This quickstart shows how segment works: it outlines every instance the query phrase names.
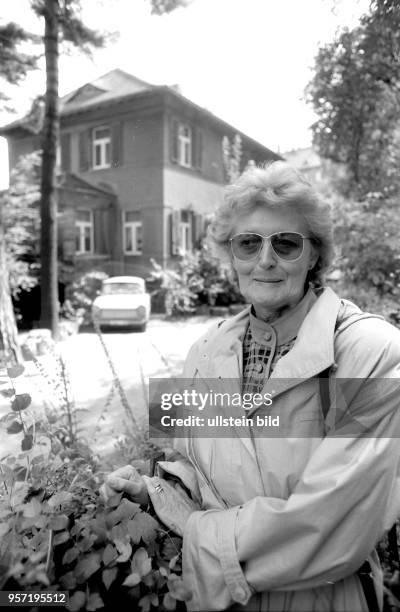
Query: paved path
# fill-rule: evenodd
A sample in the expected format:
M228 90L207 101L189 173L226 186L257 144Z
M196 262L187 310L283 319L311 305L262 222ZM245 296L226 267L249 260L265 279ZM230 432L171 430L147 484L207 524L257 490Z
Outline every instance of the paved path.
M186 354L195 340L201 336L215 319L204 317L195 317L187 320L171 322L156 318L152 318L145 333L128 332L104 333L103 339L135 419L147 424L147 378L180 375ZM58 345L68 373L82 436L87 439L92 449L101 457L111 455L115 449L115 440L127 433L127 415L118 395L115 391L111 394L113 374L105 352L96 333L84 332L70 337ZM53 384L48 384L32 362L27 362L26 375L16 380L18 392L29 392L33 398L33 407L36 414L56 408L59 402ZM20 443L20 436L7 436L0 427L0 458L8 452L16 453ZM53 360L43 356L40 361L49 378L56 379ZM7 400L0 398L0 417L10 409Z

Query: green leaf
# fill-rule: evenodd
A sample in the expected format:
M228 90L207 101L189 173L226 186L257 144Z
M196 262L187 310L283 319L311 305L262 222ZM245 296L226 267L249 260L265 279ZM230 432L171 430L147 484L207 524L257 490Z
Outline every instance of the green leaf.
M172 597L172 596L169 592L164 595L163 601L163 605L165 609L171 611L175 610L176 606L176 599Z
M28 451L32 449L33 443L33 436L30 434L26 434L22 440L21 445L21 450L24 451Z
M171 570L174 569L176 565L180 558L180 553L179 553L173 557L169 562L169 567Z
M70 539L70 535L68 531L63 531L56 534L53 539L53 546L57 546L66 542Z
M93 553L79 561L75 569L75 574L77 578L78 583L85 582L93 573L99 569L101 561L100 555L97 553Z
M23 516L27 518L31 518L35 517L41 513L42 511L42 505L39 500L35 497L33 497L30 501L23 506Z
M135 586L140 583L141 579L140 575L136 572L133 572L125 579L122 585L123 586L131 587Z
M158 607L159 600L158 597L155 593L149 593L142 597L139 601L139 605L142 611L143 612L149 612L151 606L159 608Z
M103 601L100 596L99 593L91 593L89 597L87 602L86 609L89 612L93 612L98 609L104 607L104 605Z
M139 548L135 553L132 559L131 568L132 571L137 572L140 576L144 576L151 571L151 560L148 555L147 551L143 548Z
M0 393L3 397L8 398L12 397L16 394L15 393L14 389L10 388L2 390L0 390Z
M60 583L63 588L70 591L74 589L76 586L76 579L75 575L73 571L70 571L60 577Z
M19 394L15 396L11 403L11 407L13 411L22 411L26 409L31 403L31 396L26 393L22 393L24 394Z
M122 563L127 561L130 559L132 552L132 548L130 543L129 542L116 540L115 544L120 554L117 559L117 563Z
M49 528L55 531L59 531L67 528L68 524L69 524L69 520L67 516L63 514L60 514L60 515L52 517L49 524Z
M82 591L76 591L70 598L67 607L71 612L77 612L83 608L86 601L86 596L84 592Z
M107 568L103 570L102 575L102 580L105 587L108 590L110 586L114 581L117 577L118 571L117 567L112 567L114 568Z
M73 496L70 492L63 491L59 491L48 500L48 503L51 508L54 508L72 500Z
M73 562L79 555L79 549L75 546L66 551L64 555L62 560L62 564L66 565Z
M10 378L14 379L22 375L25 369L23 365L19 364L18 364L7 369L7 373Z
M23 429L23 426L21 422L14 420L7 428L7 430L6 430L8 434L16 434L20 433Z
M108 565L117 558L118 554L114 546L110 543L108 543L104 550L103 554L102 559L104 565Z
M146 544L150 544L155 538L160 527L157 521L147 513L141 512L127 523L128 532L133 542L137 544L142 539Z
M168 580L168 586L171 596L177 600L182 601L186 601L190 599L191 595L190 591L185 587L182 579L175 576L173 579Z

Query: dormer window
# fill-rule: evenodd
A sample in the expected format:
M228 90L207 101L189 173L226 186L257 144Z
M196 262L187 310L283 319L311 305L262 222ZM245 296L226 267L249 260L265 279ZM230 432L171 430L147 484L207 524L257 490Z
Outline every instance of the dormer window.
M109 168L111 165L111 130L107 125L93 129L93 169L98 169Z

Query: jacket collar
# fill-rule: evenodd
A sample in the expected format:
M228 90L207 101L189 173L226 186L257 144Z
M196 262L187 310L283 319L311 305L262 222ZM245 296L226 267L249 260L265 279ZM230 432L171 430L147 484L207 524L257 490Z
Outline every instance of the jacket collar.
M317 298L305 318L299 329L295 343L291 350L279 360L269 382L273 379L302 379L311 377L330 367L334 362L334 339L335 327L340 307L340 299L329 287L317 292ZM209 338L209 353L207 357L211 358L213 365L212 377L231 378L241 378L242 364L242 343L249 319L251 306L249 306L236 316L224 322L213 336ZM299 383L294 380L290 386Z

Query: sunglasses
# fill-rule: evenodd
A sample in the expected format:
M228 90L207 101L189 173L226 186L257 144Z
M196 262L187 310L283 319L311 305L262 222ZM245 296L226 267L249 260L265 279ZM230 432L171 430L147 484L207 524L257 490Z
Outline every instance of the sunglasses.
M231 249L235 258L242 261L249 261L257 258L262 250L265 241L269 242L276 256L281 260L293 262L301 258L304 250L304 241L311 239L297 232L289 232L288 231L274 233L268 236L264 236L260 234L251 232L237 234L230 239Z

